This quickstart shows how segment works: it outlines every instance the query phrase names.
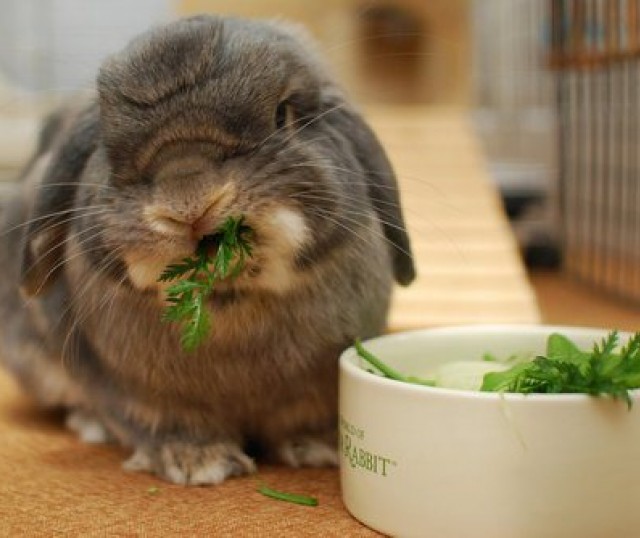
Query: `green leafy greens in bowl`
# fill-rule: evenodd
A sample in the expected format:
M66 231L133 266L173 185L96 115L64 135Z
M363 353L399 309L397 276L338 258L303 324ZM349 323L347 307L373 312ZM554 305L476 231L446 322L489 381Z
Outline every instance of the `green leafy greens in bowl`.
M194 351L203 341L209 333L212 327L211 315L206 305L206 300L213 292L216 284L228 278L236 278L244 267L246 260L252 254L251 241L252 229L244 224L244 218L228 217L219 229L200 243L194 256L184 259L179 263L168 265L159 278L159 282L176 282L166 289L168 305L163 314L163 321L182 323L181 345L187 351ZM211 256L210 251L215 248L215 255Z
M458 363L463 371L467 367L462 364L470 364L476 372L482 372L482 381L477 390L488 392L519 393L525 394L536 393L554 394L567 393L583 393L596 396L605 395L624 401L631 408L632 402L629 391L640 387L640 332L633 335L623 347L619 348L619 336L617 331L613 331L599 343L595 343L591 351L582 350L567 337L557 333L551 334L547 339L546 354L530 358L510 358L506 363L491 357L490 361L468 363ZM379 370L383 376L400 381L447 388L445 384L439 383L437 379L427 380L401 374L390 368L364 348L360 342L356 340L355 347L360 357ZM488 362L497 366L486 368ZM448 388L459 388L449 384Z

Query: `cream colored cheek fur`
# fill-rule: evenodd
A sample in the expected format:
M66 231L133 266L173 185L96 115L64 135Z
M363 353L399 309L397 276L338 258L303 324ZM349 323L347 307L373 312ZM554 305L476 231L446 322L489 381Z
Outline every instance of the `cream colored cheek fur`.
M165 262L134 254L128 254L124 256L129 278L134 286L139 289L145 289L158 287L158 279L161 274L167 265L166 260Z
M308 235L308 229L301 214L295 210L285 207L279 207L271 212L270 216L266 219L265 226L269 228L268 233L269 241L262 253L266 258L259 280L260 285L273 291L282 292L290 288L294 284L295 276L292 270L293 255L304 243Z

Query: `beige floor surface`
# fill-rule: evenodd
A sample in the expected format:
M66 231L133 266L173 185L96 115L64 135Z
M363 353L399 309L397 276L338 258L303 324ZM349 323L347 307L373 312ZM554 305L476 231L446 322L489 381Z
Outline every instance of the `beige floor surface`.
M395 108L376 108L369 117L391 157L402 189L403 205L418 267L418 280L408 288L397 290L391 317L391 328L395 330L437 325L469 323L523 323L539 321L539 314L533 293L520 260L514 237L502 212L500 199L490 180L484 158L467 115L458 110Z
M536 294L543 321L550 324L565 324L581 326L598 327L636 332L640 330L640 303L627 301L624 297L613 296L604 292L594 289L583 282L557 271L536 271L529 276Z

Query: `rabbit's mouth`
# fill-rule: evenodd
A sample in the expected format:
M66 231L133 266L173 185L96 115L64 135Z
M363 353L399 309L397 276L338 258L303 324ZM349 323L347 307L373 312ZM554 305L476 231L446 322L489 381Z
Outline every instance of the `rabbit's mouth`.
M220 238L219 234L210 234L206 235L198 242L196 251L199 252L204 251L208 257L213 257L217 254L220 244Z
M266 291L282 294L297 286L302 275L295 267L296 256L310 234L303 216L292 208L279 205L264 211L254 211L246 225L247 232L244 238L250 247L242 252L232 249L225 254L224 275L218 273L216 267L223 241L221 230L201 236L198 241L184 240L180 237L167 241L158 241L151 250L127 252L124 257L130 278L135 288L148 290L155 288L163 299L170 281L164 282L159 278L170 266L183 264L187 261L196 262L202 255L207 261L206 270L186 277L208 280L216 272L214 292L220 294L220 302L214 296L214 303L230 303L226 295L232 291L246 293L254 291Z

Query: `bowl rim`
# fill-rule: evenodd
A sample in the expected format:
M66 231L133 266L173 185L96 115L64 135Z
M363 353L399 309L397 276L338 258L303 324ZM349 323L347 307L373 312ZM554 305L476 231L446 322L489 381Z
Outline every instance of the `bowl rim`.
M349 375L361 382L379 386L384 389L425 395L463 399L499 400L513 402L531 401L546 404L562 402L578 403L593 402L594 396L587 394L562 393L556 394L528 394L497 392L487 392L419 385L391 379L372 374L364 370L354 362L358 356L353 345L342 351L339 361L340 376ZM542 324L474 324L470 325L454 325L395 332L363 340L361 344L384 341L402 341L426 334L480 334L488 332L502 331L514 334L520 333L541 334L547 335L553 332L560 332L578 334L606 334L612 331L608 328ZM640 388L629 390L633 402L640 402ZM619 331L620 336L625 339L634 334L629 331Z

